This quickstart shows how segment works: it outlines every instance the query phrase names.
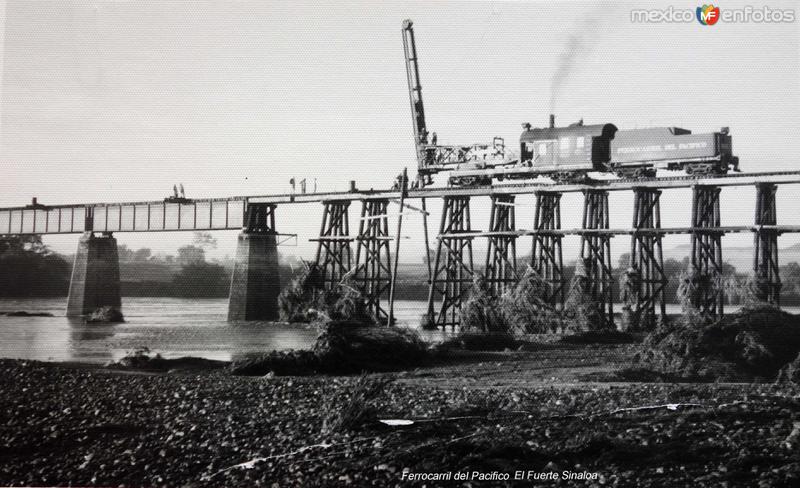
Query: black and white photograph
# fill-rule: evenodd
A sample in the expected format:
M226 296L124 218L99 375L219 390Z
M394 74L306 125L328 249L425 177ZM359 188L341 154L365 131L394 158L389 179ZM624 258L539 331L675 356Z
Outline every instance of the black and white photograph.
M0 0L0 487L793 487L800 486L800 7L791 0L650 1L482 0Z

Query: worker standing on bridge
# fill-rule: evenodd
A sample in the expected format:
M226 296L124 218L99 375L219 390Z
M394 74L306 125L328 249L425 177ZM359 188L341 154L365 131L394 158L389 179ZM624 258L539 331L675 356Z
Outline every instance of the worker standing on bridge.
M173 188L173 196L174 198L178 198L178 190L176 185L174 183Z
M431 145L437 145L438 138L436 132L433 132L431 138Z
M404 174L400 173L396 178L392 188L394 190L404 190Z

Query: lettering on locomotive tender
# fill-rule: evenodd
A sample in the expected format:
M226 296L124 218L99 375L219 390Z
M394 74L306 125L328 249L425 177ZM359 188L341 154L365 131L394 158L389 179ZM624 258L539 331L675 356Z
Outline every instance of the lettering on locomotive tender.
M674 144L656 145L645 146L623 147L617 148L617 153L622 154L632 154L646 152L669 151L696 149L702 149L708 146L707 142L703 141L699 142L695 142Z

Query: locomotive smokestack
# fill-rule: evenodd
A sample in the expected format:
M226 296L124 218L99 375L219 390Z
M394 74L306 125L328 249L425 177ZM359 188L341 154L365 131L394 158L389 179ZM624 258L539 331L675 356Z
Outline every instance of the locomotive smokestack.
M549 127L551 128L555 128L555 114L550 114L549 119Z

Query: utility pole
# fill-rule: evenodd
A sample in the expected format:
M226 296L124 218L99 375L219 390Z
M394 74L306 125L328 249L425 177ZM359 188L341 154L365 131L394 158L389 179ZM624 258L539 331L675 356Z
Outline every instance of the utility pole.
M399 253L404 206L404 202L407 191L407 186L408 179L407 172L407 168L404 168L401 181L400 210L397 222L397 230L395 238L395 247L393 269L391 277L389 299L388 324L390 327L393 323L394 317L394 300L399 259Z

